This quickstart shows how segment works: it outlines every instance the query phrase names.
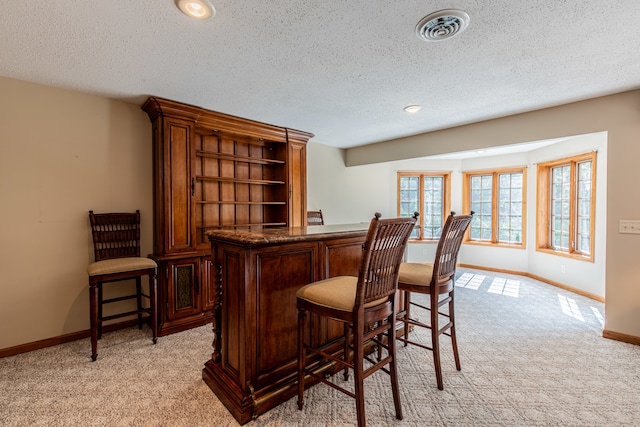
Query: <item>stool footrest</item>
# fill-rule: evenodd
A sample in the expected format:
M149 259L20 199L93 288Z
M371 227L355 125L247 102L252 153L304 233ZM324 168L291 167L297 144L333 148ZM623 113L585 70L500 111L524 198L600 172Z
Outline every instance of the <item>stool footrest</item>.
M115 314L116 315L106 316L102 317L101 321L103 322L111 320L128 316L136 315L142 313L146 313L150 315L152 311L148 308L143 309L131 311L123 313Z
M108 299L104 299L102 300L102 304L106 304L115 302L133 299L136 299L138 295L134 294L132 295L130 295L113 298Z

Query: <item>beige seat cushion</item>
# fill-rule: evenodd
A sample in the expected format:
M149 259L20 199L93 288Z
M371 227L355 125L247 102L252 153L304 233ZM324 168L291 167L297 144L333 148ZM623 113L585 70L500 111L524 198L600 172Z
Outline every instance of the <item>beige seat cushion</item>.
M344 311L352 311L354 307L358 278L353 276L340 276L312 283L300 288L296 293L297 297L319 305ZM374 306L382 303L386 301L387 297L365 304L365 308Z
M432 278L433 270L433 264L425 263L401 263L399 270L398 282L411 285L416 285L429 286Z
M87 267L87 272L89 276L117 273L152 268L157 268L157 264L152 259L143 257L128 257L126 258L119 258L95 262L91 264Z

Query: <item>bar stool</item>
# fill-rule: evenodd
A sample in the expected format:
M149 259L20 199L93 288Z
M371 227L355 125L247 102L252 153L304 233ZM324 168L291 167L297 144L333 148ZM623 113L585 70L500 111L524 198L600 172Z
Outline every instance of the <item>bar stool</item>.
M114 319L130 316L137 315L138 327L142 328L143 314L147 314L150 319L154 345L157 341L157 264L150 258L140 257L140 213L138 209L135 213L111 213L95 214L89 210L92 233L95 261L87 267L90 289L90 321L91 333L92 361L97 360L97 340L102 337L102 323ZM103 299L103 284L130 279L135 279L137 293L108 299ZM103 305L136 298L137 310L107 316L103 316ZM142 293L141 280L142 276L149 276L149 295ZM149 307L144 307L142 303L143 296L148 299Z
M322 210L319 210L315 211L307 211L307 225L309 226L320 225L324 225L323 215Z
M395 299L399 266L409 237L415 225L416 217L380 220L380 214L376 213L370 224L364 247L358 276L339 276L309 284L297 290L298 326L298 408L303 409L305 383L307 377L324 383L356 399L357 426L364 427L365 423L363 379L380 369L390 374L393 397L397 419L402 419L396 367L395 327L396 309ZM342 355L335 356L304 342L307 312L344 322L343 350ZM347 380L349 368L354 370L354 392L331 382L313 368L318 368L318 359L330 361L343 368ZM376 360L365 354L365 342L371 342L378 347ZM381 347L386 350L386 357L382 357ZM364 359L371 363L364 369Z
M404 310L398 313L398 319L404 323L404 337L397 338L406 345L411 344L433 351L434 364L438 389L443 390L443 384L440 353L439 336L443 334L451 337L456 369L461 370L456 338L454 310L454 283L457 258L465 232L471 222L473 211L468 215L455 216L455 212L451 212L444 225L436 252L434 264L404 262L400 265L398 281L398 289L404 291ZM431 346L425 345L409 339L410 325L417 326L429 329L431 333ZM422 322L410 317L411 305L430 311L430 323ZM429 303L427 307L410 300L413 292L429 295ZM443 316L449 320L445 325L439 325L439 316ZM449 306L447 313L439 309L445 305ZM441 295L447 295L441 299Z

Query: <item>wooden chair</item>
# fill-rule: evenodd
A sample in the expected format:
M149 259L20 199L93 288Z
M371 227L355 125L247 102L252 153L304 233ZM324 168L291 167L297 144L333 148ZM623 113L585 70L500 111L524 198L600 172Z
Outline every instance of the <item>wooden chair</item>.
M379 368L390 374L397 420L402 418L395 358L395 321L396 313L395 300L398 272L408 238L415 225L416 217L408 218L382 219L377 212L370 224L365 242L358 276L340 276L312 283L297 290L298 326L298 407L302 410L305 384L308 376L355 398L358 426L365 427L363 380ZM307 311L321 316L344 322L343 353L337 357L304 342ZM351 368L354 372L354 393L332 382L313 369L318 367L318 357L335 362L337 367L344 368L345 381ZM365 354L365 342L371 342L386 350L386 357L373 358ZM371 363L365 371L364 364L365 358Z
M91 331L92 361L97 359L97 340L102 337L102 322L129 316L137 315L138 327L142 329L142 320L145 313L149 316L153 337L153 343L157 343L157 264L151 259L140 256L140 213L111 213L95 214L89 211L93 242L95 262L88 266L87 271L89 276L90 294L90 323ZM136 285L136 294L107 299L103 299L103 284L130 279L135 279ZM103 305L135 298L137 303L137 310L107 316L103 316ZM141 284L141 277L149 275L149 295L143 294ZM142 300L143 296L149 300L149 308L143 307Z
M398 337L400 341L427 349L433 352L435 370L438 389L443 390L443 383L441 367L439 336L443 334L450 336L452 343L456 369L461 370L455 331L454 302L454 286L456 264L458 254L464 234L471 221L474 211L469 215L463 215L455 216L455 212L451 212L444 225L436 252L434 264L416 263L402 263L399 270L398 288L404 292L404 311L398 312L398 319L404 323L404 337ZM431 346L422 344L409 339L410 325L428 328L431 332ZM430 324L411 318L410 311L412 305L430 311ZM424 306L410 300L413 292L429 295L429 306ZM439 325L439 316L443 316L449 320L445 325ZM444 312L440 310L443 305L448 305L448 311ZM445 298L440 297L446 294Z
M308 226L319 225L324 225L323 215L321 210L317 210L319 211L307 211L307 224Z

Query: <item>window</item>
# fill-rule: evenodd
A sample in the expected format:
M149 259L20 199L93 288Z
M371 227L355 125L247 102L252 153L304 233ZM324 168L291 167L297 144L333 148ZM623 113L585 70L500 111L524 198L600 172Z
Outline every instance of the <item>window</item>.
M595 198L595 167L596 153L589 153L581 155L539 164L538 169L538 210L540 214L537 224L537 250L593 261Z
M438 240L444 223L445 216L449 209L450 201L450 173L436 172L398 172L398 216L402 217L411 216L418 211L420 215L418 221L421 226L411 234L411 239L430 240Z
M525 248L525 218L526 170L522 168L515 168L487 171L463 173L463 212L475 211L469 230L467 242L508 245Z

